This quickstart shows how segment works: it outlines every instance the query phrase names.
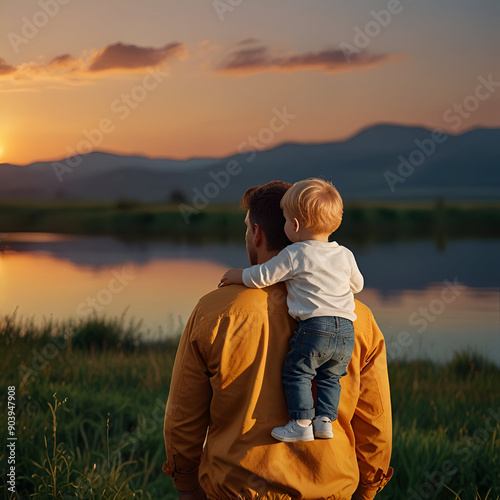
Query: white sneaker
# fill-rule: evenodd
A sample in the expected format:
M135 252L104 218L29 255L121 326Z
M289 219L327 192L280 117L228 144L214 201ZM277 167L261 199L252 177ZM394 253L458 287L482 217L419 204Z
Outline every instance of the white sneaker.
M313 433L315 438L319 438L328 439L333 438L332 426L331 421L328 417L324 416L318 416L313 419L312 423L313 429Z
M294 420L290 420L286 425L281 427L277 427L272 430L271 435L276 439L283 442L302 442L313 441L314 437L312 424L306 427L301 426Z

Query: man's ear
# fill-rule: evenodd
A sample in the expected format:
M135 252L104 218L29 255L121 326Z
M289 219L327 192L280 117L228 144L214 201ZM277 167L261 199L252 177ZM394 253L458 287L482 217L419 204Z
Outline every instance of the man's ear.
M300 228L300 224L297 218L294 218L292 222L293 224L293 230L296 232L298 232Z
M253 241L254 247L258 247L262 244L265 239L264 233L263 233L262 229L259 224L255 223L252 226Z

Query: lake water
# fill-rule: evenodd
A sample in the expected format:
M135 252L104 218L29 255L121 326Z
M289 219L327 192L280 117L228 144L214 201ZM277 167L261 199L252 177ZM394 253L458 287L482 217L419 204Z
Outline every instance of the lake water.
M184 324L199 298L216 287L220 277L228 267L243 267L247 265L245 245L225 244L196 245L158 241L125 242L109 237L64 236L41 233L0 235L0 313L9 315L17 308L17 316L32 317L38 323L49 317L59 319L90 314L94 310L109 316L120 315L127 309L127 316L145 320L143 325L156 335L168 335ZM456 350L473 349L500 365L500 304L499 273L500 239L487 240L457 240L448 242L444 249L439 249L433 241L383 242L361 247L354 243L342 242L354 252L365 279L365 288L357 297L371 308L388 344L389 359L430 359L444 361L450 359Z

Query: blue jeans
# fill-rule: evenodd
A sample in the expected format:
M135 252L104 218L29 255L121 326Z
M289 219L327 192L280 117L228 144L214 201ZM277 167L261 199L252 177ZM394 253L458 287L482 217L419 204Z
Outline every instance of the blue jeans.
M312 317L311 319L300 321L290 341L290 350L285 359L282 377L287 401L288 411L291 419L312 419L316 415L328 416L332 421L336 420L341 388L339 379L347 373L346 369L351 357L354 346L354 330L352 321L335 316L331 317ZM312 381L315 377L317 384L317 405L315 410L312 392Z

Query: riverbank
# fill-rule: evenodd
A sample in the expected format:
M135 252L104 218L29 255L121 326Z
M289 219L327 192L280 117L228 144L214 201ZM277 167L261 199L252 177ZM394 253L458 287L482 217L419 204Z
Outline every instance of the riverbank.
M113 203L67 201L63 200L53 201L1 200L0 205L0 232L46 232L67 234L112 235L124 238L178 238L209 241L214 240L224 240L239 241L244 232L243 213L237 205L209 205L200 211L187 204L144 204L123 200ZM459 237L498 237L500 233L500 202L444 202L439 200L434 202L382 202L348 203L345 208L343 222L336 234L336 238L348 238L364 242L400 239L433 238L440 242Z

